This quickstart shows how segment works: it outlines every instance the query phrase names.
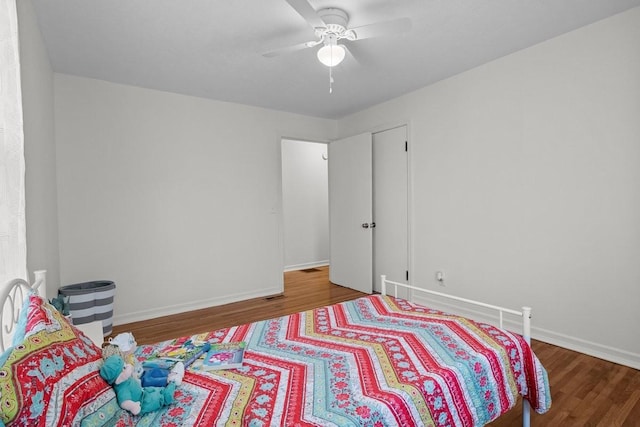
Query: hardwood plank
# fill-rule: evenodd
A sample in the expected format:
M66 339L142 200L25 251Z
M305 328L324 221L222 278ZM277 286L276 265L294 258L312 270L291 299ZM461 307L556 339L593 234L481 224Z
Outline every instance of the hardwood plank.
M578 426L625 427L640 427L640 371L534 340L532 347L548 372L553 403L550 411L543 415L532 413L531 427ZM346 288L331 284L328 279L328 267L285 273L285 289L283 295L272 298L260 298L139 322L114 326L113 335L127 331L132 332L140 344L146 344L280 316L357 298L365 294ZM491 427L509 427L521 425L521 401L518 406L491 424Z

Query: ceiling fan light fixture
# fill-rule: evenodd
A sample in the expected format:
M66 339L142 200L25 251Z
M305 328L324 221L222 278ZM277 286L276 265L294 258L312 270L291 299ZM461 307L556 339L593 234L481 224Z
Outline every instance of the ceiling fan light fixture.
M324 65L328 67L332 67L338 65L344 60L346 53L345 49L342 45L330 43L324 46L318 50L317 55L319 61Z

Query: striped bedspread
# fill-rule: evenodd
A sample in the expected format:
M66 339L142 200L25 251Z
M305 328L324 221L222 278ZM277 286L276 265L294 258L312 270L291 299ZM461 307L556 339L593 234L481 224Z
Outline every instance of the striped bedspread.
M177 403L162 413L149 414L141 419L133 417L120 425L158 425L327 426L481 426L495 419L514 406L519 395L527 396L534 411L542 413L548 410L551 402L546 372L526 342L519 336L491 326L426 308L392 297L374 295L297 314L211 332L207 338L213 342L242 341L248 343L242 368L209 373L188 372L178 391ZM137 356L142 360L166 342L152 346L141 346Z

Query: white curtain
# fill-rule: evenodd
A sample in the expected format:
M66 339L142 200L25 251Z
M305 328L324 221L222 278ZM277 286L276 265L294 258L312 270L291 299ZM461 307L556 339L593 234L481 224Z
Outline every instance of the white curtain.
M0 285L15 277L27 278L26 263L25 186L25 168L22 106L16 0L0 0Z

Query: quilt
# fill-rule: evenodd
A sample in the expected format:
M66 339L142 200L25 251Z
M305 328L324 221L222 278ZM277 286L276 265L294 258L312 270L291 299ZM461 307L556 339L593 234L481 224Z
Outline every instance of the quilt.
M120 410L110 394L96 396L88 415L86 411L75 423L85 426L252 426L483 426L515 406L519 394L527 398L536 412L543 413L549 409L551 401L546 371L522 337L489 325L450 315L389 296L371 295L347 302L272 319L214 331L206 336L210 342L246 341L244 361L240 368L208 372L188 371L176 394L176 403L162 411L137 418ZM138 347L136 355L142 362L170 342Z

